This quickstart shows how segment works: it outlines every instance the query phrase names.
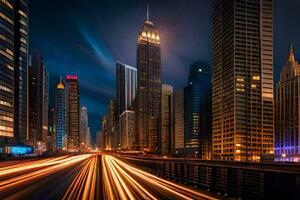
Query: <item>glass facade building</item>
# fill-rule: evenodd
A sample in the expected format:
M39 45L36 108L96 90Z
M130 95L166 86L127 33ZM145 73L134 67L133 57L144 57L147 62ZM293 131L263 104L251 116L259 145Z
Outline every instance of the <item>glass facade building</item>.
M129 137L127 135L134 137L134 139L129 139L135 142L135 136L135 132L131 134L131 131L136 129L131 127L132 122L134 123L135 120L132 121L132 115L135 116L134 111L134 105L136 96L137 84L137 69L131 66L122 63L118 61L116 64L116 76L117 80L116 97L116 133L118 133L116 138L117 140L117 147L121 146L123 148L128 147L133 148L131 142L126 141L122 140ZM122 144L124 142L127 144ZM124 136L121 134L125 134Z
M64 85L61 80L60 82L56 87L56 98L55 115L56 124L55 122L56 128L56 149L57 151L66 150L67 147L66 144L67 135L66 130L66 100L65 85Z
M29 87L30 85L29 94L29 114L30 140L33 145L41 149L46 150L47 139L48 133L48 120L49 88L49 76L48 72L45 67L44 63L43 58L39 52L34 52L31 58L31 65L29 69Z
M213 119L213 155L214 159L246 161L260 161L262 157L274 155L274 115L273 108L274 104L273 93L273 4L272 0L239 1L240 0L213 0L212 41L212 53L213 58L212 67L212 87Z
M28 110L29 104L28 79L28 63L29 53L28 55L29 47L29 17L28 0L15 0L14 3L14 66L14 127L15 138L17 142L22 143L26 143L29 139L29 123Z
M14 6L13 8L14 2L13 0L6 1L0 1L0 63L0 137L9 137L11 138L15 136L14 132L14 72L15 68L14 61Z
M188 85L184 89L184 141L185 153L194 155L203 159L209 159L211 154L210 152L211 146L211 84L211 77L210 66L203 62L198 61L190 66L190 70L188 80Z

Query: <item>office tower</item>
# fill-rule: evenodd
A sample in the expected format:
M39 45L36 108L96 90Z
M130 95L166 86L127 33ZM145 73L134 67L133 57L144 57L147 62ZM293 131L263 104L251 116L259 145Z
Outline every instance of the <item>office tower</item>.
M192 154L202 159L209 159L210 155L211 139L212 134L211 131L211 79L210 66L203 62L197 61L190 66L188 81L188 85L184 89L184 140L185 152L188 154Z
M92 148L92 138L91 134L90 127L87 128L86 143L86 147L88 148Z
M137 84L137 96L136 100L137 104L136 109L136 126L137 138L139 142L139 149L152 152L156 152L159 150L160 120L160 112L161 90L161 80L160 76L161 70L161 58L160 39L158 31L154 25L153 22L149 21L148 14L147 19L144 24L140 30L138 37L137 46L137 74L138 79Z
M106 115L102 117L102 126L100 142L102 144L100 145L102 150L109 150L111 149L111 145L109 140L110 140L108 133L108 116Z
M179 150L183 150L184 146L184 90L180 90L176 92L174 92L174 147L175 152L176 154L176 150L178 154Z
M0 79L0 121L1 125L0 132L0 136L4 136L6 138L5 143L27 143L29 138L28 131L28 54L28 2L19 0L11 1L13 0L9 0L5 1L1 1L0 4L1 9L0 12L1 16L0 21L1 38L0 45L1 48L0 53L1 63L0 70L1 74Z
M135 123L135 119L132 119L132 116L135 116L134 109L134 104L136 95L137 85L137 69L128 65L124 64L120 62L117 62L116 67L117 88L116 93L116 120L117 124L116 126L116 130L118 134L118 145L121 145L122 148L133 148L133 145L137 145L131 143L124 139L129 137L129 141L135 142L135 132L131 133L131 131L136 129L131 127L132 123ZM122 141L125 142L123 145ZM133 140L131 137L134 137Z
M173 108L173 87L170 85L166 84L162 84L161 103L161 123L160 150L162 155L165 155L170 154L173 149L174 141L174 121L173 123L174 118L173 113L174 115Z
M50 110L49 108L48 127L48 144L47 146L48 150L52 151L56 151L56 115L55 108L51 108Z
M45 67L44 63L43 58L39 52L34 52L31 58L31 65L29 69L29 111L30 140L37 151L46 151L47 138L48 134L48 117L49 87L49 76L48 72Z
M117 114L120 115L126 110L134 108L133 107L134 101L136 96L137 82L137 69L131 66L122 63L118 61L116 64L116 75L117 81L116 79L117 85L117 89L116 93L117 99L116 97L117 110Z
M300 95L300 64L295 60L294 53L292 47L291 48L290 53L288 61L283 68L280 75L280 79L276 86L275 115L276 116L275 123L276 130L275 139L275 155L277 161L281 161L300 162L300 126L299 122L300 118L300 107L299 103Z
M117 141L118 143L118 135L116 131L116 103L115 101L111 99L109 102L108 109L108 113L107 118L108 116L107 123L108 129L107 144L110 150L111 149L116 149L119 147Z
M120 115L121 139L121 148L127 150L133 150L135 147L135 112L131 110L126 110Z
M96 134L96 141L95 143L96 145L95 144L96 148L98 148L98 150L102 150L102 131L98 130Z
M79 136L80 140L80 148L83 152L85 149L86 146L87 148L87 143L88 127L89 129L88 124L88 117L87 108L86 106L82 106L80 110L80 138Z
M0 131L0 137L3 141L7 137L12 138L18 135L14 134L14 123L14 71L15 67L14 62L14 15L13 0L7 1L0 1L0 7L2 8L0 11L0 15L6 16L6 18L0 17L0 28L1 32L0 43L0 75L1 73L0 80L0 122L1 126ZM1 145L5 145L4 143Z
M14 128L15 138L18 143L26 143L29 139L29 129L28 108L29 104L28 100L29 96L28 89L28 62L29 40L29 19L28 0L15 0L13 5L14 13L14 51L13 55L14 59ZM4 1L8 6L10 1ZM8 30L3 30L6 32Z
M67 99L67 131L68 137L67 141L68 145L68 151L79 151L80 147L79 138L79 86L78 79L77 75L67 75Z
M58 151L65 150L67 149L66 142L67 137L66 116L66 95L65 86L60 78L60 82L56 87L56 102L55 106L56 134L56 150Z
M273 154L273 133L274 129L273 116L273 21L272 0L241 1L213 0L213 25L212 32L213 36L212 43L213 54L212 75L213 129L213 157L217 159L247 161L259 161L263 157Z

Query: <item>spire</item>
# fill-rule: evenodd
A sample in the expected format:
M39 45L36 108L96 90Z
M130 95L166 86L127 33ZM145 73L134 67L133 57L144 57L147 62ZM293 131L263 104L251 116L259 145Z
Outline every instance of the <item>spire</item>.
M147 21L149 21L149 3L147 1Z
M62 84L62 76L60 76L60 84Z
M289 62L291 63L295 63L296 61L295 60L293 48L292 44L291 44L289 58Z

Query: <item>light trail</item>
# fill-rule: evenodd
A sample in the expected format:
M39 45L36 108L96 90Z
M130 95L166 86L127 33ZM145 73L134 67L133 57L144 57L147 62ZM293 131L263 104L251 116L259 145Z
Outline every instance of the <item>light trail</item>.
M98 155L94 155L84 162L84 167L82 168L74 179L72 183L64 195L63 199L71 199L69 200L78 199L95 199L96 190L96 186L98 171Z
M70 156L66 156L41 160L32 162L28 162L24 163L20 166L18 165L14 167L7 168L3 170L1 169L0 173L0 177L9 175L13 177L11 177L0 181L0 198L7 196L20 188L24 188L24 186L28 186L36 181L46 177L54 173L62 170L81 162L91 157L91 154L83 154L85 155ZM21 174L21 172L25 172Z
M114 157L109 155L103 155L102 161L103 171L103 182L105 190L109 196L108 195L107 199L159 199L163 198L172 199L185 199L189 200L194 199L209 199L213 200L217 199L213 197L174 183L160 178L151 174L134 167L125 163Z

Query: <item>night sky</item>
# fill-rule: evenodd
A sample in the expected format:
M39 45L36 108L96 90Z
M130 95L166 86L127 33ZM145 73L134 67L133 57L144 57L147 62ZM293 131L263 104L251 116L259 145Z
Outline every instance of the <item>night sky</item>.
M59 75L74 74L79 75L80 91L80 104L88 106L89 122L93 135L100 127L100 116L106 113L109 99L115 97L115 61L118 60L136 67L136 44L138 31L146 19L146 0L30 0L30 38L31 50L37 50L41 52L50 75L50 106L54 106L55 85L59 80ZM160 32L162 55L162 81L174 86L175 90L182 88L186 85L186 81L188 74L188 66L198 59L211 64L211 0L150 0L150 19L158 28ZM296 59L300 59L300 19L299 14L300 0L273 0L274 4L274 68L275 80L277 81L282 67L287 59L290 43L292 42L296 52Z

